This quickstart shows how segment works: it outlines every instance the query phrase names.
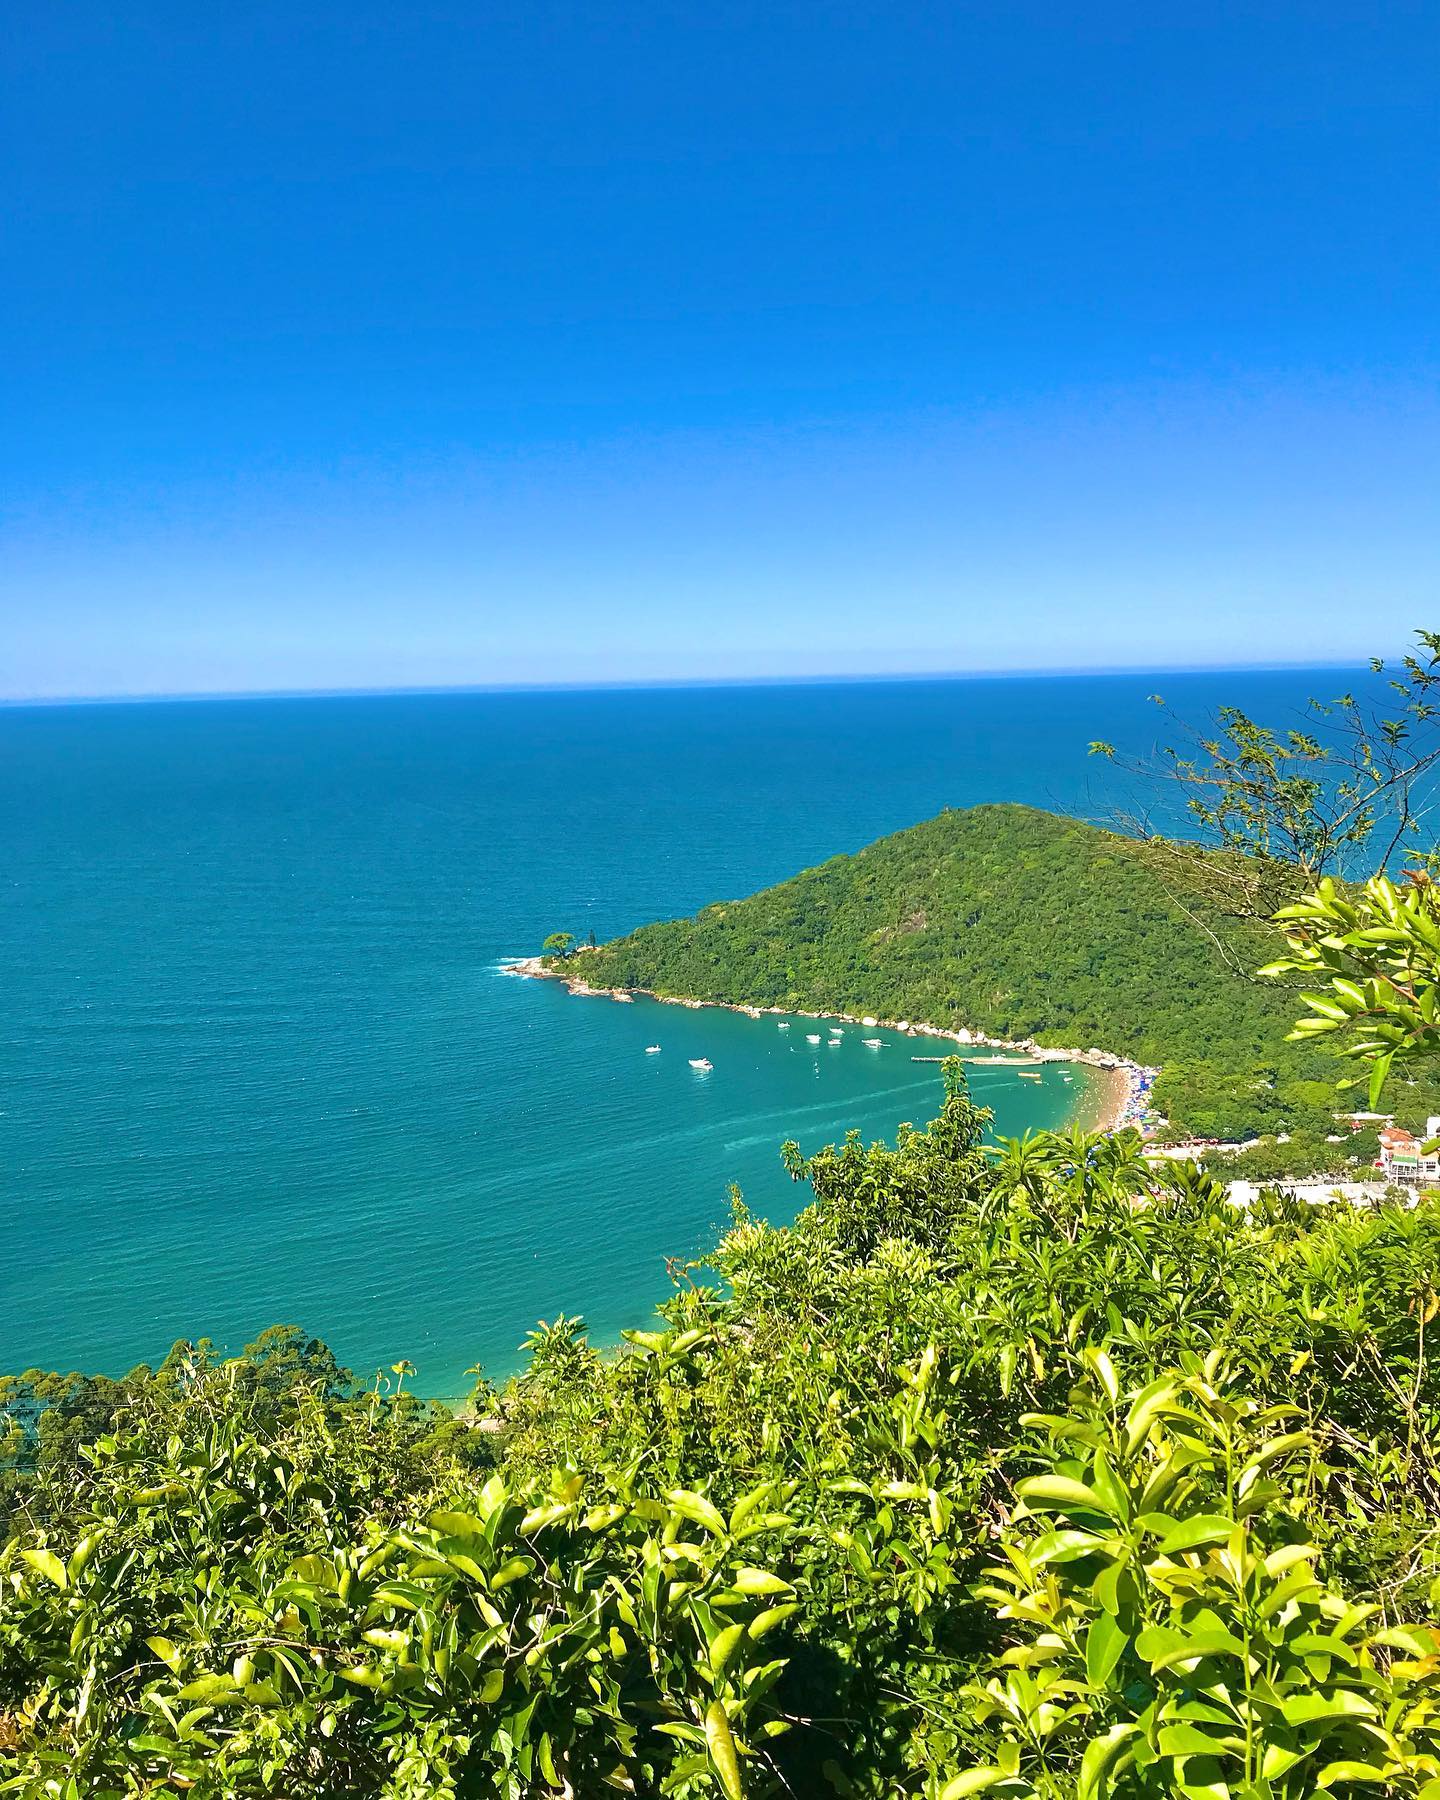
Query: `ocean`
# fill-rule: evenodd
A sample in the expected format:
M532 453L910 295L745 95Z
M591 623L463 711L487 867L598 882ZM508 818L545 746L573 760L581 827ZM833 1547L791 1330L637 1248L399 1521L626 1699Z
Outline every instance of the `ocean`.
M0 1229L0 1367L120 1372L202 1333L231 1349L281 1320L322 1336L359 1376L408 1356L426 1393L461 1394L475 1365L502 1377L537 1319L582 1314L599 1340L641 1323L667 1292L666 1258L700 1256L726 1223L732 1182L758 1212L785 1219L805 1200L779 1164L785 1137L811 1151L856 1127L868 1140L934 1114L939 1072L899 1041L868 1050L853 1029L833 1052L769 1018L571 997L559 985L504 976L500 965L560 929L599 938L749 892L947 807L1005 798L1107 819L1135 798L1085 747L1095 737L1143 747L1155 733L1154 690L1190 714L1226 698L1278 716L1344 680L1323 671L361 696L27 707L0 710ZM1004 1133L1064 1122L1078 1089L1050 1070L1040 1084L977 1069L974 1086Z

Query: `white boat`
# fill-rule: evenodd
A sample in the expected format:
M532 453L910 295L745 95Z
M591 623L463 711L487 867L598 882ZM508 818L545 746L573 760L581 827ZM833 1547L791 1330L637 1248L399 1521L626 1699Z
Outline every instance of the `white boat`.
M882 1047L882 1040L878 1038L866 1038L861 1041L866 1047L873 1048L877 1048Z
M821 1042L821 1038L819 1034L807 1035L806 1042L812 1045L817 1045Z
M705 1058L698 1059L689 1059L689 1066L700 1071L712 1071L713 1065L709 1059Z
M789 1022L782 1021L777 1024L777 1029L784 1031L787 1031L791 1028Z
M645 1052L647 1055L660 1053L661 1049L661 1045L655 1045L647 1046Z
M828 1047L834 1048L841 1047L842 1040L837 1037L833 1037L828 1040Z

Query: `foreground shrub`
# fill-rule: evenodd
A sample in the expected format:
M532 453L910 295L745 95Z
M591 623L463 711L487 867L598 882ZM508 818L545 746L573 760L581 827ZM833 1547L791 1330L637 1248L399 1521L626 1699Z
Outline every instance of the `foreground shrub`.
M6 1385L9 1530L0 1548L0 1791L49 1800L173 1793L249 1796L820 1796L929 1800L982 1787L1070 1796L1088 1768L1097 1793L1285 1796L1340 1788L1409 1795L1430 1778L1428 1638L1384 1634L1429 1618L1439 1504L1440 1381L1428 1343L1440 1296L1440 1215L1433 1206L1308 1207L1272 1194L1242 1214L1204 1171L1150 1168L1134 1136L1041 1135L985 1153L985 1122L953 1069L941 1119L886 1146L847 1144L788 1162L816 1197L791 1228L737 1216L706 1266L682 1270L660 1326L604 1353L567 1317L532 1333L527 1367L498 1393L483 1383L468 1421L407 1396L407 1364L362 1393L316 1341L283 1329L228 1364L194 1346L117 1384L35 1375ZM1285 1708L1333 1689L1340 1710L1308 1721ZM1251 1648L1170 1654L1210 1630ZM1256 1763L1257 1741L1297 1759ZM1075 1556L1042 1547L1058 1531Z
M1018 1513L1000 1543L1006 1559L980 1591L1019 1638L988 1680L971 1688L978 1718L992 1725L991 1758L947 1786L949 1800L971 1793L1132 1797L1257 1795L1286 1800L1323 1792L1440 1793L1440 1632L1386 1622L1377 1606L1356 1604L1320 1578L1318 1549L1305 1532L1308 1495L1321 1477L1315 1434L1296 1428L1296 1407L1260 1404L1225 1387L1212 1357L1194 1373L1168 1375L1123 1396L1108 1356L1094 1351L1086 1358L1091 1374L1066 1416L1030 1420L1051 1439L1042 1471L1018 1482Z

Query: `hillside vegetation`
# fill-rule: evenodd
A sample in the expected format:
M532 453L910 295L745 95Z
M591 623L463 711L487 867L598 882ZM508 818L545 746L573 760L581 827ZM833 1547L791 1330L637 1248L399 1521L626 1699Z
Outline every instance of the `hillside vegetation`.
M1268 1202L1238 1216L1207 1175L1146 1167L1137 1137L1033 1139L991 1158L954 1063L943 1111L930 1130L789 1160L814 1202L789 1229L738 1216L713 1258L723 1292L682 1277L660 1328L601 1355L573 1319L538 1328L525 1371L500 1394L477 1393L482 1430L408 1397L401 1363L366 1392L299 1332L275 1331L230 1363L198 1344L118 1383L32 1375L0 1385L0 1489L11 1513L0 1553L0 1791L33 1800L145 1796L535 1800L959 1799L992 1790L1004 1800L1433 1798L1440 1769L1440 1637L1432 1629L1440 1475L1440 1367L1425 1338L1440 1293L1440 1212Z
M1004 804L947 812L742 900L708 906L692 919L653 924L581 956L573 967L597 985L641 988L663 995L908 1019L1055 1046L1103 1048L1164 1069L1156 1102L1178 1128L1206 1136L1237 1137L1288 1128L1312 1138L1331 1130L1341 1074L1327 1045L1286 1042L1297 1009L1294 990L1252 973L1275 956L1281 940L1270 925L1226 906L1237 890L1235 853L1186 853L1024 806ZM1420 1113L1440 1100L1428 1077L1423 1091L1398 1085L1392 1103Z
M658 1326L602 1351L563 1313L530 1334L524 1369L498 1393L482 1378L462 1415L415 1397L408 1361L356 1383L320 1341L279 1326L228 1360L203 1339L119 1380L37 1371L0 1380L0 1793L24 1800L601 1800L1440 1800L1440 1357L1440 1194L1310 1206L1273 1189L1237 1210L1222 1179L1187 1162L1153 1167L1138 1132L1036 1134L996 1145L952 1058L937 1119L888 1143L781 1152L812 1200L789 1227L754 1219L737 1194L731 1230L701 1263L676 1267ZM579 955L590 980L724 1000L900 1016L1118 1051L1165 1064L1170 1111L1216 1132L1329 1116L1336 1044L1388 1104L1421 1111L1440 1055L1440 859L1358 888L1318 878L1286 913L1283 945L1246 913L1299 863L1235 858L1275 826L1316 839L1309 741L1268 737L1235 715L1218 856L1133 841L1021 807L950 813L762 893ZM1342 783L1325 843L1364 842ZM1305 996L1248 976L1262 962L1308 983Z

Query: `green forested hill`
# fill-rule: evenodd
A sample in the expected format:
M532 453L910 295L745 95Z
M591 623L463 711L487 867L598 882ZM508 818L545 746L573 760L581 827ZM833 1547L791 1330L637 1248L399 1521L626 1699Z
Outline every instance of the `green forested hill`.
M1322 1131L1337 1105L1335 1061L1325 1048L1285 1042L1297 1010L1293 993L1249 974L1276 954L1277 939L1268 924L1226 912L1233 858L1176 856L1164 848L1022 805L989 805L940 815L746 899L709 906L693 919L652 924L581 958L587 981L707 999L907 1018L1059 1046L1098 1046L1164 1067L1157 1103L1177 1124L1207 1135L1228 1136L1283 1127ZM1424 1104L1400 1086L1391 1104Z
M357 1383L320 1341L282 1325L227 1360L204 1338L118 1380L35 1370L0 1379L0 1793L31 1800L187 1795L194 1800L592 1800L611 1793L666 1800L1185 1800L1198 1793L1284 1800L1428 1800L1440 1769L1439 1361L1425 1335L1440 1293L1440 1196L1312 1205L1272 1191L1237 1209L1224 1182L1188 1163L1150 1165L1137 1134L1040 1134L986 1154L985 1123L953 1061L936 1121L868 1149L855 1138L785 1162L812 1202L780 1228L735 1205L732 1227L701 1263L680 1263L659 1320L604 1353L562 1312L529 1334L524 1368L498 1392L481 1378L464 1416L416 1398L408 1360ZM1289 1006L1230 971L1210 932L1252 960L1264 931L1221 920L1225 865L1187 862L1042 813L996 808L946 816L756 897L582 956L585 973L713 992L983 1020L1000 1029L1097 1038L1166 1057L1180 1044L1254 1110L1252 1040L1292 1096L1307 1067L1279 1045Z

